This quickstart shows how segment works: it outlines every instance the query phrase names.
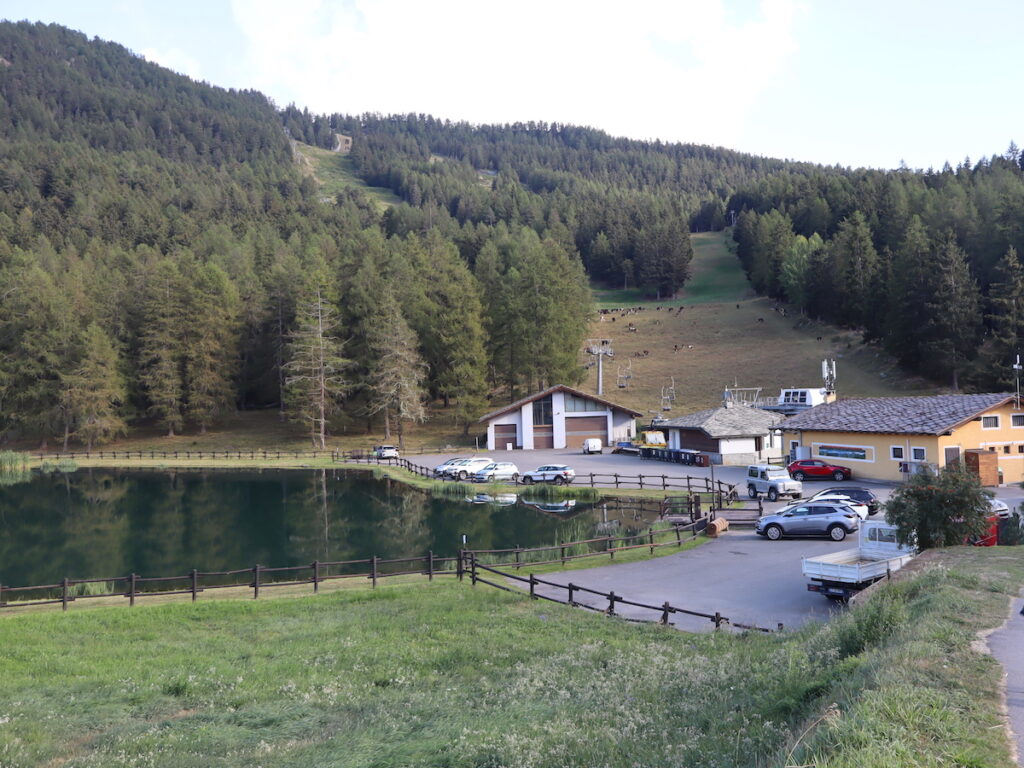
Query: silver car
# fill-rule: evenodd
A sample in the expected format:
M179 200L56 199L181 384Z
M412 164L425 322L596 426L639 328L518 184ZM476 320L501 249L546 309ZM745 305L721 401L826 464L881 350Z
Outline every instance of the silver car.
M472 477L473 482L487 482L506 481L517 482L520 476L518 467L514 463L508 462L492 462L478 471Z
M805 503L792 505L774 514L762 516L757 522L754 532L774 541L786 536L827 536L836 541L843 541L847 535L858 531L860 523L860 517L856 511L841 503L809 501Z

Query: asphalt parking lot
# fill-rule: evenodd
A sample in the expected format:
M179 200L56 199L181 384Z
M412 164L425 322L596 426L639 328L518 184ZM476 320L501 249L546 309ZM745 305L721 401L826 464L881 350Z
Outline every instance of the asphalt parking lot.
M651 605L661 605L666 601L674 607L711 614L718 612L732 621L774 629L781 623L786 627L797 627L811 620L824 620L841 607L821 595L807 591L800 558L820 555L852 547L851 541L836 542L826 539L786 539L772 543L749 530L734 530L689 551L648 561L543 575L543 579L566 585L570 583L606 593L612 591L627 599ZM705 618L674 614L669 619L674 626L689 631L714 630L714 624ZM624 617L657 620L661 613L617 604L616 613ZM608 600L577 592L573 599L604 609ZM566 600L566 590L541 586L537 591Z
M773 628L780 623L790 628L812 620L824 620L841 607L815 593L807 592L800 559L857 546L855 537L839 543L824 539L795 539L770 542L747 529L733 529L720 538L689 551L646 562L605 566L543 577L560 584L572 583L606 593L612 591L626 599L651 605L669 602L672 606L712 614L718 612L735 622ZM545 464L566 464L575 468L577 475L602 474L712 477L712 469L668 463L620 454L585 455L569 450L506 451L473 453L515 463L523 472ZM742 495L745 466L715 466L714 479L739 485ZM674 614L670 621L682 630L702 631L714 628L708 619ZM996 496L1015 508L1024 500L1024 491L1015 485L995 489ZM870 488L884 502L899 485L855 480L849 483ZM409 460L432 468L459 453L409 456ZM618 604L615 612L630 618L658 619L658 613ZM829 481L805 481L805 495L812 495L817 489L843 485ZM550 595L565 599L565 590L544 586ZM787 502L764 503L765 512L770 512ZM594 599L593 606L607 608L607 599ZM577 593L576 599L581 602L589 600L584 593Z

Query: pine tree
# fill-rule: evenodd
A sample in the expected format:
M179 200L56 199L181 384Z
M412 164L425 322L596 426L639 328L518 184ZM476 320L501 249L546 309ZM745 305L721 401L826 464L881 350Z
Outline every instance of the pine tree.
M343 373L350 362L341 356L343 343L338 336L339 322L336 311L328 298L325 275L321 273L313 278L305 296L297 306L296 326L290 335L288 350L288 361L285 365L287 402L292 418L308 425L314 447L322 449L326 447L327 424L330 417L336 410L349 384Z
M833 265L841 279L843 290L839 295L841 320L844 324L859 327L866 327L870 314L875 311L875 302L871 292L879 265L878 255L873 245L870 228L863 214L856 210L852 216L840 223L839 230L831 242L832 258Z
M935 376L950 375L953 389L959 389L959 376L976 352L980 327L979 306L980 300L978 288L969 272L966 255L950 234L936 250L933 270L929 270L925 314L922 320L925 327L925 341L923 348L925 370Z
M119 369L118 355L110 339L98 324L92 322L84 332L82 361L74 371L61 377L64 389L62 400L67 410L70 424L74 425L73 435L91 451L94 445L101 445L115 437L126 433L126 425L118 410L125 400L125 388ZM63 449L67 450L67 435Z
M984 363L981 376L986 385L1002 391L1013 390L1016 385L1017 373L1012 367L1021 351L1021 346L1024 342L1024 271L1014 248L1010 247L996 267L993 282L989 290L988 304L989 312L984 316L990 328L990 338L982 359Z

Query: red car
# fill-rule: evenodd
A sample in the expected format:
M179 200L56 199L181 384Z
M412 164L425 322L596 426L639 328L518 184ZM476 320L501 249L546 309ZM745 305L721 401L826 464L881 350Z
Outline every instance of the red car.
M847 467L829 464L820 460L809 459L794 461L787 466L788 471L792 478L799 481L816 478L829 478L837 481L848 480L852 477L852 470Z

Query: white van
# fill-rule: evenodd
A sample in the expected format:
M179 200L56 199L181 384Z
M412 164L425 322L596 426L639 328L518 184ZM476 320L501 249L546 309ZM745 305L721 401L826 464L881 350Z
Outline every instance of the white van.
M594 454L592 453L601 454L602 452L602 443L600 439L594 438L583 440L582 450L583 454Z

